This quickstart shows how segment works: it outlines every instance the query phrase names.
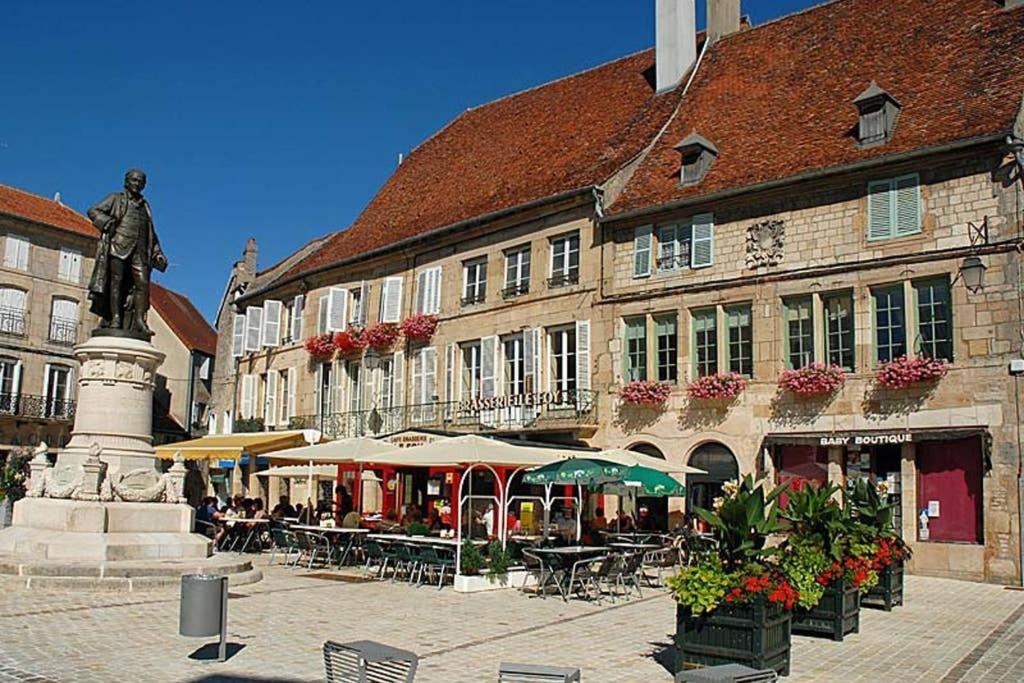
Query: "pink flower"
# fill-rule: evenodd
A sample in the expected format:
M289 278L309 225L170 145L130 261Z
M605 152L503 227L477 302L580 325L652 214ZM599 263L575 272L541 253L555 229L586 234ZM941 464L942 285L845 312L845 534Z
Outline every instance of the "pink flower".
M407 339L412 341L425 342L430 340L436 330L438 319L437 315L415 314L404 320L401 324L401 330Z
M826 365L822 363L812 363L804 367L794 370L784 370L779 379L778 384L785 391L801 396L816 396L832 394L844 384L846 377L845 371L837 365Z
M746 381L739 373L721 373L713 375L703 376L690 383L687 388L688 393L691 398L699 400L732 399L739 395L746 388Z
M400 334L400 329L396 324L390 323L378 323L366 329L364 336L369 346L377 350L386 350L391 348L397 340Z
M876 373L876 379L881 385L890 389L902 389L914 384L941 379L947 372L950 365L944 360L921 357L909 358L905 356L901 356L882 365Z
M624 385L619 392L620 399L625 403L636 405L657 406L663 405L671 394L672 385L668 383L637 380Z

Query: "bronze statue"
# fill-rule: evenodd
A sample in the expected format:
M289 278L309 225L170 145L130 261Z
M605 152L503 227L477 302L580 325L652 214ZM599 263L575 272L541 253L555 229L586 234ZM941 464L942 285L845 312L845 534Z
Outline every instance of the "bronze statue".
M149 283L151 270L155 268L162 272L166 270L167 262L156 235L149 206L142 194L146 184L145 172L133 168L125 174L124 191L112 193L87 212L89 218L101 232L94 269L89 283L90 310L101 318L100 327L93 331L93 335L121 335L148 340L153 334L146 322L149 305Z

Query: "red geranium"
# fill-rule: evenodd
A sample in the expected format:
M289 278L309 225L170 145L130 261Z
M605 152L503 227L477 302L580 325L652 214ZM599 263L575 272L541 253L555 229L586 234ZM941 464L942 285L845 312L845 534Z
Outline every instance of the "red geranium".
M915 384L937 380L941 378L947 373L949 365L945 360L922 357L909 358L904 355L880 366L876 374L876 379L878 383L890 389L902 389Z
M784 370L779 378L778 384L785 391L804 397L828 395L833 393L844 384L846 377L845 371L837 365L827 365L820 363L812 363L796 370Z
M379 351L384 351L389 349L397 342L400 332L399 327L393 323L378 323L366 329L364 335L365 339L369 346Z
M438 319L437 315L415 314L402 321L400 328L405 337L411 341L420 342L427 342L431 339L435 332L438 324Z
M319 360L325 360L331 357L335 351L335 347L333 337L329 333L308 338L305 342L305 347L309 355Z
M333 338L334 344L340 354L348 356L357 355L367 346L367 341L361 327L350 327L345 330L335 333Z

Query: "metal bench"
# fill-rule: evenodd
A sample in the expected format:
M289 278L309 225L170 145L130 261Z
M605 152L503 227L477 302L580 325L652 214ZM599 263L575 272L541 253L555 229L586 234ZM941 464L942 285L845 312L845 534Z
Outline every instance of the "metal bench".
M332 641L325 641L323 648L326 678L329 683L413 683L418 664L418 656L411 652L392 647L372 641L363 640L340 644Z
M580 668L547 666L543 665L507 663L502 662L499 668L499 683L579 683L581 679Z
M678 673L675 678L675 683L773 683L778 680L777 673L772 669L760 670L734 663L686 671Z

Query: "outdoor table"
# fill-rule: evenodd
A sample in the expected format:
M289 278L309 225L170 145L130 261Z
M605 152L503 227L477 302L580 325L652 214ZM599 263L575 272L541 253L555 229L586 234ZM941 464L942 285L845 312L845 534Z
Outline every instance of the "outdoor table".
M268 524L272 521L268 518L246 518L230 519L225 520L226 527L230 530L244 526L249 527L248 534L245 535L241 548L238 552L247 552L252 541L261 525ZM233 550L237 544L238 540L242 539L243 532L239 531L233 531L234 538L228 550Z
M610 542L608 545L613 548L618 549L641 551L657 550L662 548L663 546L659 544L649 543L643 543L623 542Z
M405 542L411 542L421 544L454 547L459 545L458 539L427 536L410 536L402 534L369 534L367 538L374 540ZM480 539L472 539L471 542L475 545L486 545L487 541Z
M543 548L536 548L531 551L538 555L546 556L552 564L551 571L556 585L565 601L569 598L564 584L567 572L571 570L575 562L592 557L596 557L609 550L609 546L591 546L575 545L570 546Z
M351 552L356 536L363 534L368 534L369 530L360 528L342 527L326 527L307 525L299 525L297 524L290 527L292 529L325 534L328 538L342 536L347 536L346 543L339 561L339 567L343 565L348 556Z

